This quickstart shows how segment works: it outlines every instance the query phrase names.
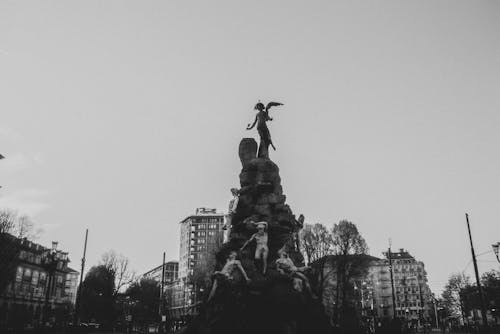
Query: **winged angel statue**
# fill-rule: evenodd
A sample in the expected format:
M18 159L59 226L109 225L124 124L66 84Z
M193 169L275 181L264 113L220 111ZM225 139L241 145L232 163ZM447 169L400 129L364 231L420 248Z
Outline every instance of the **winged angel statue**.
M284 105L282 103L276 102L269 102L266 107L260 101L255 105L254 110L258 110L258 112L253 123L247 125L247 130L251 130L257 123L257 128L260 138L260 143L258 151L258 158L269 158L268 150L269 144L275 151L276 149L271 139L271 136L268 128L266 124L267 121L271 121L273 120L269 115L269 110L271 107Z

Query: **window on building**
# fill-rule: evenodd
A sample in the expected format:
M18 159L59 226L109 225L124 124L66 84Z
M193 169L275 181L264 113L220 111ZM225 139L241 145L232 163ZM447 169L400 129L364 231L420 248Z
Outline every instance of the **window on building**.
M16 281L19 282L22 280L23 275L23 271L24 271L22 267L18 267L17 269L16 276Z
M40 274L39 279L40 283L45 283L46 279L46 273L44 272L40 272Z
M32 276L32 283L33 285L37 285L38 284L39 276L39 272L35 270L34 269Z
M23 280L27 281L31 281L31 269L27 268L24 271Z

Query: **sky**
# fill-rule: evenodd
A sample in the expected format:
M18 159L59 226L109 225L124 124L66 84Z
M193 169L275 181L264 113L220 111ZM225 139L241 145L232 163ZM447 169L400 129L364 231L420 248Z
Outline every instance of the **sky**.
M138 274L160 265L165 250L168 260L178 259L180 221L202 206L225 210L231 197L229 189L239 185L238 145L242 137L257 137L257 132L244 130L254 117L253 107L258 100L283 102L284 106L271 111L270 129L277 151L270 156L279 166L286 200L296 215L303 212L307 223L322 223L329 227L345 218L355 223L370 247L370 254L381 257L391 238L393 249L404 248L425 264L431 289L439 293L452 272L473 274L465 218L468 211L477 254L480 272L499 268L490 246L500 239L500 2L496 1L210 1L0 1L0 153L7 158L0 161L0 208L9 208L30 216L43 232L37 242L49 246L52 240L59 240L59 248L69 252L73 268L79 269L85 230L89 229L87 268L98 263L100 256L110 248L128 257Z

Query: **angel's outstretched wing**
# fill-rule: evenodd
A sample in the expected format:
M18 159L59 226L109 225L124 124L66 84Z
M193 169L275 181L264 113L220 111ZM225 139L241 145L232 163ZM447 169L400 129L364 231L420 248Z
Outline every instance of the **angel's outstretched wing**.
M276 106L280 106L284 104L277 102L269 102L266 107L266 111L268 111L271 107Z

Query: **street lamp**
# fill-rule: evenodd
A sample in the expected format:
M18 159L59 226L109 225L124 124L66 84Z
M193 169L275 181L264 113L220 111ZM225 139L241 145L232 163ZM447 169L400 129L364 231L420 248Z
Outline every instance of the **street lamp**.
M498 243L492 245L493 250L498 261L499 262L500 262L499 253L500 242L496 242Z

